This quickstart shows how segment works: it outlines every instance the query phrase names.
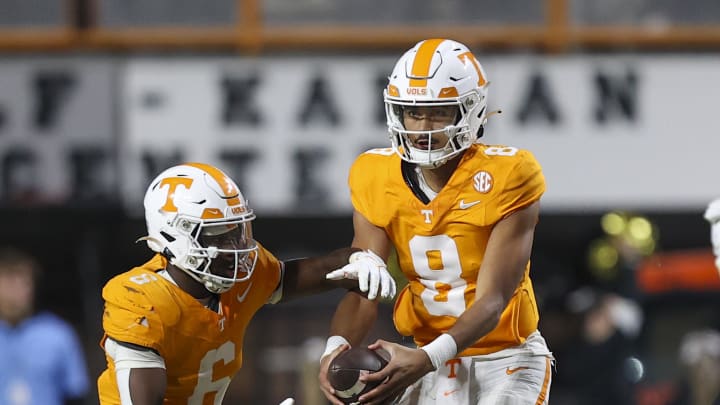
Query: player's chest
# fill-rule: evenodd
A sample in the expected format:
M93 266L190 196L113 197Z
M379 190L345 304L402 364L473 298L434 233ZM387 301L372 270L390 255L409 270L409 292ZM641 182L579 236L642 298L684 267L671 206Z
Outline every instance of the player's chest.
M240 302L229 302L228 298L224 296L216 311L200 306L193 306L184 310L179 318L179 322L173 326L171 330L173 330L179 340L186 340L190 342L200 339L211 341L217 341L226 340L232 337L241 337L246 329L250 319L255 310ZM229 298L237 299L234 295Z
M465 269L477 269L484 255L485 249L493 227L487 207L483 205L483 200L472 200L459 196L455 204L429 204L421 209L408 206L402 207L389 223L386 229L396 249L404 271L418 266L434 270L456 268L458 274Z
M430 234L445 234L469 232L475 233L480 229L492 225L493 215L495 205L492 197L488 195L480 195L473 190L456 189L443 190L430 202L424 203L409 192L391 204L392 210L388 224L392 232L402 232L402 230L409 230L413 233Z
M448 228L465 227L482 227L488 225L496 208L496 196L492 188L476 187L476 183L470 178L460 177L462 178L452 178L432 200L425 202L412 190L403 184L401 190L385 203L390 210L391 226L416 228L425 232L446 232Z

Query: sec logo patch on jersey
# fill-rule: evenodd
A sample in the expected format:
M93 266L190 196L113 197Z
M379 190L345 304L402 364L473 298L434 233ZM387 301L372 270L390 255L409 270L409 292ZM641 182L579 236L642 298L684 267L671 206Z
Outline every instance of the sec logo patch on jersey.
M494 183L493 176L488 172L483 170L475 174L473 178L473 185L475 190L481 193L488 193L492 188Z

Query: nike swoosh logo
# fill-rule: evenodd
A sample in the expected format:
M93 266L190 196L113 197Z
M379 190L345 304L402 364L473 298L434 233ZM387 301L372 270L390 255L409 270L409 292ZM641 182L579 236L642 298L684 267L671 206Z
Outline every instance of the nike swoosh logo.
M461 391L458 389L453 389L455 390L445 391L443 392L443 396L448 396L456 392Z
M242 303L245 299L252 285L253 281L251 281L247 287L242 295L238 294L237 297L236 296L238 302Z
M481 202L480 200L467 203L464 202L464 200L460 200L459 204L459 208L464 210L469 208L480 203Z
M529 369L529 367L519 367L512 369L508 367L506 370L506 374L509 375L511 375L518 371L522 370Z

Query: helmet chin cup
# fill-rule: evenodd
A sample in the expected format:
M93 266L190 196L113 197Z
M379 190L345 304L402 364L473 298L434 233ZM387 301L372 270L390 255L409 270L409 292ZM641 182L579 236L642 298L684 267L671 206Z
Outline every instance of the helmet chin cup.
M448 152L448 147L447 145L441 149L433 150L423 150L415 148L411 146L408 147L408 154L412 163L424 168L436 168L446 163L450 156Z
M234 283L230 282L231 283L225 282L219 282L203 275L203 283L206 289L212 293L217 294L221 294L231 289Z

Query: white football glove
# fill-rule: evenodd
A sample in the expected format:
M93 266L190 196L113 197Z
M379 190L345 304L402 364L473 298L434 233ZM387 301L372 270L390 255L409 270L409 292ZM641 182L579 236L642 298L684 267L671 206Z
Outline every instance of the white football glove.
M712 224L720 220L720 197L710 202L705 212L704 217L706 220Z
M395 281L388 271L385 262L380 257L370 250L366 250L353 253L349 259L349 263L343 267L327 274L326 278L331 280L350 279L358 280L360 291L368 293L368 299L372 300L376 298L379 290L381 298L392 299L395 295L397 289Z
M278 405L294 405L295 401L293 398L287 398Z
M720 268L720 199L716 199L709 204L703 217L711 224L711 239L713 247L713 251L716 257L716 267Z

